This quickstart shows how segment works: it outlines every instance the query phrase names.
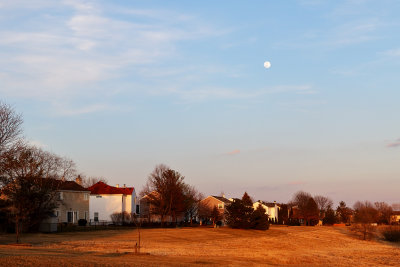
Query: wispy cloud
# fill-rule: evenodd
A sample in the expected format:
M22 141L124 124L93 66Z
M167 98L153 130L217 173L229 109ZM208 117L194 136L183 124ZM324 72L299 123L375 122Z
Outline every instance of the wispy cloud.
M1 74L0 93L4 95L33 98L48 101L68 101L79 96L102 95L107 94L111 88L103 85L105 81L109 81L118 77L123 77L129 72L138 73L140 69L151 64L162 65L165 61L179 54L177 47L180 41L199 39L219 35L222 31L209 26L205 22L200 23L198 18L182 15L168 16L169 11L151 10L131 10L122 16L111 16L108 11L109 6L105 6L91 1L67 0L56 4L51 1L37 1L36 9L42 10L44 15L52 10L62 10L63 16L37 16L35 27L17 27L12 31L0 26L0 55L2 59L0 63ZM22 8L30 8L29 1L18 1L19 5L10 4L6 2L0 2L3 8L11 9ZM83 109L82 113L88 110L101 110L101 104L94 104L88 109ZM23 21L25 17L14 19ZM118 8L114 8L113 12L118 12ZM155 21L154 17L160 18Z
M299 94L314 94L318 92L310 85L279 85L281 86L276 86L269 89L265 89L265 93L273 94L276 93L287 93L287 92Z
M318 92L312 85L289 85L271 86L259 89L247 89L232 87L214 87L205 85L201 86L193 86L188 90L186 82L180 85L178 81L175 86L165 87L160 86L150 92L154 95L175 95L184 102L199 102L212 99L256 99L262 96L265 96L277 94L298 94L300 95L317 94Z
M381 54L392 57L400 57L400 48L395 48L397 49L392 49L382 52Z
M230 155L236 155L241 153L242 152L238 149L234 149L236 150L231 151L225 154Z
M113 106L109 104L105 103L88 104L84 105L79 105L67 103L53 102L51 106L52 106L53 111L54 115L63 116L74 116L93 113L105 111L126 111L130 109L130 108L119 106Z
M291 185L303 185L307 184L307 182L300 180L293 180L295 181L290 181L286 184Z
M360 44L383 38L383 34L380 31L389 25L383 21L377 16L373 16L368 17L362 16L350 16L347 14L342 14L343 10L337 11L333 14L327 14L321 17L322 22L327 24L324 28L318 27L312 28L290 38L290 40L286 40L276 43L276 48L287 48L291 49L304 48L311 48L336 49ZM352 10L349 6L346 10ZM353 9L357 9L355 6Z
M231 155L244 154L261 153L269 150L269 148L265 147L259 147L261 148L245 149L236 149L222 154L227 155Z
M386 147L391 148L393 148L400 147L400 138L387 144Z

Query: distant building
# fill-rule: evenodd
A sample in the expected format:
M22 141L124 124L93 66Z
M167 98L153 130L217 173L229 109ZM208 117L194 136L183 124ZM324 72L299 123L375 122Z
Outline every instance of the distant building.
M79 219L84 219L89 221L89 199L90 191L74 181L59 181L58 191L58 207L53 214L57 217L57 221L60 222L70 223L77 224Z
M393 211L393 212L390 218L390 224L400 224L400 211Z
M111 215L114 213L120 213L124 212L136 214L139 213L139 206L134 187L126 187L125 185L122 187L116 186L116 187L108 185L102 182L98 182L87 189L90 190L90 201L89 208L90 214L89 218L91 223L107 223L111 222Z
M269 219L274 220L277 222L278 220L278 213L280 208L276 201L272 202L266 202L258 200L259 201L254 202L253 205L254 210L258 208L259 204L260 205L266 210L265 214L267 214L269 218Z
M199 216L201 220L209 220L211 217L211 213L215 206L217 208L220 214L222 223L225 224L226 222L225 214L225 210L226 206L231 204L233 200L227 199L224 195L222 196L211 196L211 195L200 201L199 206Z

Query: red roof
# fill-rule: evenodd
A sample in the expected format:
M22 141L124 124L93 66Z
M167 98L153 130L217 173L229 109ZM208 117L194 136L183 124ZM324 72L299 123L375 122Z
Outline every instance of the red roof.
M118 187L114 187L106 184L102 182L98 182L87 189L91 191L91 194L115 194L132 195L132 193L134 189L133 187L122 187L124 188Z

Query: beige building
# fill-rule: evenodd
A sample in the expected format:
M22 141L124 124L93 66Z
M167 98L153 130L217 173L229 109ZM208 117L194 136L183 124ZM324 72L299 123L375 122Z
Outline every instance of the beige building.
M233 202L232 201L232 200L225 198L225 196L209 196L199 202L199 216L201 220L209 220L211 216L212 210L216 207L219 212L221 219L221 220L225 225L225 210L226 206Z
M393 224L400 224L400 211L394 211L390 218L390 223Z
M55 210L55 214L59 223L70 223L77 224L79 219L84 219L89 221L89 201L90 191L86 189L74 181L60 181L60 184L58 188L58 201L59 207Z
M253 207L255 211L258 207L260 205L266 210L265 214L267 214L269 218L270 219L275 220L277 223L278 219L278 213L280 208L276 201L275 201L272 203L265 202L258 200L257 202L253 203Z

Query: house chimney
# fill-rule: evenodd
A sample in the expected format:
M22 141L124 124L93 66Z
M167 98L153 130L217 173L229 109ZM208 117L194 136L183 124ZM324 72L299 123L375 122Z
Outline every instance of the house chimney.
M82 185L82 179L79 174L78 176L75 180L77 184Z
M116 184L116 187L119 188L119 184Z
M123 184L123 188L126 188L126 184Z

